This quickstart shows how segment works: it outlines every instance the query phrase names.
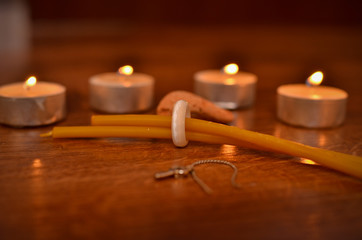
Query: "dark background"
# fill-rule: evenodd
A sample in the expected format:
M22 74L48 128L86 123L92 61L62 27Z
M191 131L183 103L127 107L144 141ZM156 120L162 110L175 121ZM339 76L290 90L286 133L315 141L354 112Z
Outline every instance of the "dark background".
M57 1L29 0L33 19L115 19L127 22L144 23L164 23L187 24L248 24L252 23L261 24L325 24L362 25L362 15L361 13L362 5L361 1L343 0L318 1L312 0L297 1L287 0L277 0L273 1L263 0L255 0L251 1L239 0L229 0L225 1L215 0L178 0L174 1L170 0L156 0L152 1L146 0L121 1L113 0L67 0Z

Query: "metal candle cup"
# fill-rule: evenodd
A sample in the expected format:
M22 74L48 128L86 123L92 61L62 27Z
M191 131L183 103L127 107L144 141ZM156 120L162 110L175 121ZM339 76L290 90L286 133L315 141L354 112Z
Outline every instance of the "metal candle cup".
M93 76L89 79L90 91L90 106L96 110L108 113L133 113L147 110L152 106L153 100L154 79L152 76L141 73L134 73L128 76L123 76L117 73L111 73L105 73Z
M322 128L335 127L343 123L345 118L346 106L348 95L345 91L336 88L324 86L308 86L304 84L291 84L280 86L277 90L277 114L278 118L287 123L292 125L310 128Z
M194 75L195 85L195 93L213 102L217 105L223 108L230 109L235 109L243 107L247 107L253 104L255 96L257 77L253 73L240 72L233 75L226 74L218 70L206 70L198 72Z
M38 82L36 85L28 89L24 88L24 83L16 83L5 85L0 87L0 123L16 127L22 127L47 125L64 119L66 115L66 99L65 94L66 90L64 86L56 83L44 82Z

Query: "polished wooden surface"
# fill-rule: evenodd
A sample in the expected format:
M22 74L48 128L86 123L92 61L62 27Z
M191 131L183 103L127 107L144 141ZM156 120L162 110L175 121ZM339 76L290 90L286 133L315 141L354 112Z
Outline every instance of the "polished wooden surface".
M318 165L303 164L298 158L226 145L214 145L192 142L184 149L175 148L171 141L144 139L60 139L40 138L39 134L49 131L53 126L18 129L0 125L0 239L362 239L362 181ZM362 156L362 47L362 33L359 28L320 26L233 26L224 27L141 26L112 23L78 23L70 22L52 23L38 22L33 27L33 40L28 54L7 56L7 61L1 60L0 84L23 80L30 73L36 74L40 80L58 82L67 86L68 116L56 126L89 125L92 113L88 101L88 79L91 75L107 71L115 71L120 65L132 64L136 71L152 74L156 78L155 105L169 90L192 90L193 84L192 76L196 71L209 68L218 68L231 61L236 61L242 69L257 74L259 78L256 104L252 107L235 111L236 120L233 125L314 146L356 155ZM276 119L276 89L280 84L302 82L314 71L322 69L326 76L325 84L345 89L349 94L347 118L342 126L331 129L306 129L289 126ZM153 174L177 165L186 165L201 159L221 159L234 163L239 171L237 181L242 187L234 190L229 181L232 171L227 166L207 165L197 167L196 172L215 192L211 195L206 195L191 178L173 179L154 181Z

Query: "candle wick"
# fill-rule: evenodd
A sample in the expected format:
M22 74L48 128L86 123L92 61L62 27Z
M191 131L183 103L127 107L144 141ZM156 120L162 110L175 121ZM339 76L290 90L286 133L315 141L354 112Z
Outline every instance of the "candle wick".
M131 85L131 82L129 78L130 75L126 74L124 74L118 71L117 73L119 76L119 80L123 85L127 87Z
M127 81L127 75L122 73L118 71L117 74L120 78L118 78L122 81Z
M223 69L220 70L220 71L223 75L227 76L231 76L235 74L233 74L229 73L227 70Z
M126 79L130 76L128 74L122 73L119 71L117 71L117 73L122 79L123 80L128 80Z
M311 83L310 78L306 78L308 79L305 81L305 84L309 87L313 87L317 85L312 84L312 81Z
M40 134L40 137L49 137L53 136L53 131L51 131L46 133Z
M28 84L24 84L24 86L23 86L26 91L29 91L30 90L30 86Z

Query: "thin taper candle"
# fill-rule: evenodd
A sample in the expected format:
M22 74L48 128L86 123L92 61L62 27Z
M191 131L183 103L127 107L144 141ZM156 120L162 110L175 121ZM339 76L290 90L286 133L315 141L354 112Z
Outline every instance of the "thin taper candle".
M269 135L250 131L238 128L233 126L229 126L199 119L186 119L186 130L208 134L215 136L221 136L238 141L236 145L243 146L246 144L250 147L282 153L298 157L306 158L331 168L357 177L362 178L362 158L357 156L337 152L313 147L282 139ZM146 126L144 125L169 128L171 125L171 117L166 116L148 115L96 115L92 117L92 125L121 125L125 126L129 125Z
M287 154L293 156L309 159L328 167L362 179L362 158L360 157L332 151L313 147L282 139L272 136L212 122L196 119L186 119L186 137L190 140L210 143L229 144ZM92 117L92 125L98 125L96 126L64 127L55 127L51 135L55 138L81 138L116 137L128 137L151 138L171 139L171 117L167 116L147 115L100 115Z

